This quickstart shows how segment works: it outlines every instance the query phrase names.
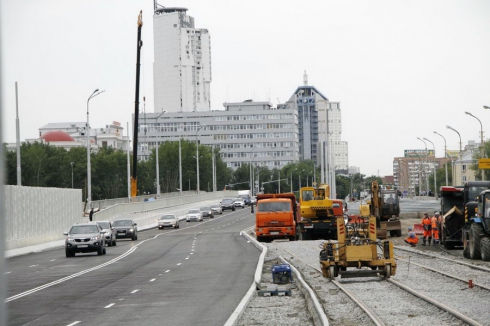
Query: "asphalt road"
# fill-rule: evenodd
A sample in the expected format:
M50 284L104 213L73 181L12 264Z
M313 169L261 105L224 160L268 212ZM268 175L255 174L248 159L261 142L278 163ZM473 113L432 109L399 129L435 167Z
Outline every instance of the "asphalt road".
M232 313L252 284L260 252L243 237L238 232L255 224L254 216L247 207L233 212L227 211L213 219L206 219L202 222L181 222L180 229L151 230L139 232L137 241L119 239L116 247L107 247L107 255L99 256L95 253L78 255L72 258L65 258L64 248L56 249L7 259L6 276L8 280L7 308L9 325L211 325L223 325Z

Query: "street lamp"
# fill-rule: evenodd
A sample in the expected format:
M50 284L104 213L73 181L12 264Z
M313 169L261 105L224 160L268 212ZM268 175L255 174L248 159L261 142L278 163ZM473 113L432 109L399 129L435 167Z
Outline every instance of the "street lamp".
M252 193L252 197L253 195L253 189L252 191L253 183L252 166L253 151L257 148L254 144L252 151L251 149L250 153L251 159L250 158L249 165L249 175L250 185L250 189Z
M200 193L200 188L199 171L199 152L198 147L199 149L198 136L198 132L206 126L205 124L198 126L196 133L196 151L197 169L197 193Z
M428 155L426 142L422 139L418 137L416 138L420 140L423 142L424 142L425 147L426 161L428 165ZM426 173L425 177L426 179L426 196L428 196L429 185L428 184L428 178ZM423 164L424 170L425 173L425 164Z
M90 154L90 135L89 114L89 101L94 97L104 92L105 92L105 90L99 91L99 89L96 89L90 96L87 101L87 122L86 126L87 140L87 203L89 210L91 207L91 175Z
M448 181L447 164L447 152L446 141L445 137L435 131L432 131L436 134L440 136L444 139L445 147L444 145L445 149L444 151L445 153L445 170L446 184L445 183L446 187L448 185Z
M435 146L433 142L428 139L424 137L423 139L429 142L433 145L434 151L434 188L435 194L434 192L436 199L437 197L437 188L436 171L436 161Z
M159 150L158 135L157 133L156 144L156 178L157 194L157 198L161 197L160 196L160 192L159 173ZM156 125L158 125L158 120L162 115L166 113L166 111L162 109L162 111L156 118Z
M181 143L181 139L179 136L179 186L180 186L179 190L181 197L182 195L183 190L182 179L182 158Z
M462 157L462 143L460 134L457 130L453 128L448 125L447 124L446 128L455 131L458 135L460 139L460 148L459 152L460 162L461 182L462 184L462 174L463 170ZM455 178L453 178L453 187L455 184Z
M469 115L473 117L479 121L481 128L481 158L485 157L484 156L484 148L483 131L482 124L480 120L475 116L469 112L466 111L465 114ZM484 181L484 169L481 169L481 180Z
M72 171L72 190L74 188L73 181L73 166L74 162L70 162L71 166L71 171L72 169L71 173Z

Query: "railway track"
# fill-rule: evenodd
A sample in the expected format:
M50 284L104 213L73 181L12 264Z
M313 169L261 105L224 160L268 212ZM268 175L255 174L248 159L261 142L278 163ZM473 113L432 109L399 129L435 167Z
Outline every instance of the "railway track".
M350 317L357 320L353 322L366 324L366 318L373 325L387 325L408 324L481 325L488 324L489 318L486 306L490 299L490 292L484 288L476 288L470 289L460 280L448 281L448 277L441 274L435 276L433 271L409 265L400 260L397 269L397 275L389 279L371 278L336 279L331 282L321 276L318 258L320 241L297 242L275 242L268 245L271 250L275 247L284 252L284 256L289 258L289 262L303 273L310 284L323 304L327 316L332 320L332 324L344 324L346 316L336 311L339 302L344 303L346 299L332 300L333 286L350 299L358 308L351 309ZM355 311L362 309L362 315ZM470 300L467 295L472 295Z

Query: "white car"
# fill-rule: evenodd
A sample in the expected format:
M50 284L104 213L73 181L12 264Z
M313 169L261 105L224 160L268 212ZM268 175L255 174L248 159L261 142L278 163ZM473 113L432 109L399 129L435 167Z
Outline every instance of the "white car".
M102 229L102 234L103 232L105 238L105 242L109 247L118 245L117 244L116 230L112 227L112 223L108 221L98 221L96 222Z
M179 228L179 220L176 216L175 214L166 214L162 216L157 220L158 222L158 227L159 229L163 229L166 227L172 227L175 229Z
M190 209L187 214L186 219L187 222L196 221L203 221L203 219L201 211L198 209Z
M222 207L221 208L220 204L213 204L215 205L211 205L211 210L212 210L214 214L220 214L220 216L223 212Z
M235 207L238 207L245 208L245 203L243 199L241 198L236 198L234 199Z

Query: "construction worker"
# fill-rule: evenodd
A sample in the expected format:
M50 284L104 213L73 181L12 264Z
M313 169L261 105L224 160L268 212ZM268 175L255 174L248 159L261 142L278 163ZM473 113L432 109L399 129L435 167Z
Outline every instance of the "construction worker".
M422 224L424 232L423 233L423 241L422 245L425 246L426 244L427 239L429 243L428 245L430 245L432 240L431 221L430 217L429 217L428 213L424 213L424 217L422 220Z
M417 236L411 227L409 227L408 230L408 236L403 240L408 244L410 244L410 246L415 247L419 240Z
M432 236L434 240L434 244L439 244L439 227L441 220L441 219L440 215L438 211L436 211L435 210L434 215L431 219L431 222Z

